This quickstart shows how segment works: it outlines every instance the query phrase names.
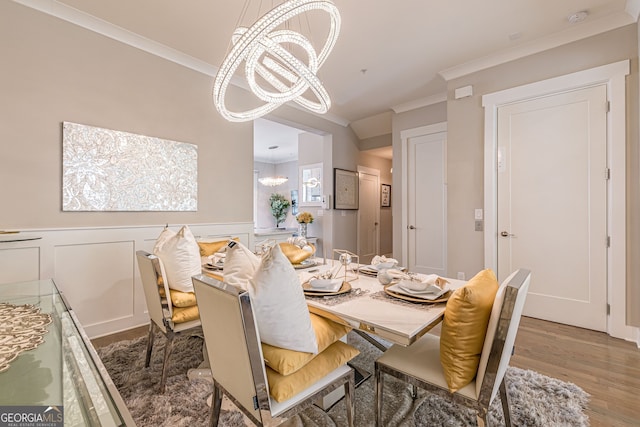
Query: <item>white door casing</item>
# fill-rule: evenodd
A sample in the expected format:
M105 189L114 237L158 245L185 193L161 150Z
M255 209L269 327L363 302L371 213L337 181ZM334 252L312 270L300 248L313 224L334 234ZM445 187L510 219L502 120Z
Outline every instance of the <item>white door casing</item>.
M606 84L610 112L607 117L608 163L611 173L607 188L608 207L607 216L607 225L611 241L607 257L608 262L607 279L608 284L607 295L610 311L607 324L607 331L611 336L631 340L635 339L636 329L626 325L626 181L626 92L625 76L629 74L629 60L618 62L485 95L482 101L485 111L485 166L484 192L485 226L485 267L497 269L497 113L500 106L523 100L600 84Z
M401 136L403 144L403 193L403 201L402 211L403 253L400 261L413 272L446 276L447 270L446 195L446 123L402 131Z
M359 178L359 208L357 218L357 250L360 262L365 264L369 263L374 256L379 254L380 226L380 185L379 170L358 166Z
M498 243L497 274L500 282L518 268L525 267L535 271L523 315L601 331L606 331L607 275L607 226L606 222L607 202L606 180L607 158L606 118L607 112L606 85L595 86L505 105L498 108Z

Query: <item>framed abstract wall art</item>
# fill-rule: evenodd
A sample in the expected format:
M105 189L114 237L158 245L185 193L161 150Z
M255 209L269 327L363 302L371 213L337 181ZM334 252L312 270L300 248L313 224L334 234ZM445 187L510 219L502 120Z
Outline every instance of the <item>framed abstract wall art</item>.
M197 146L193 144L162 139L68 122L63 122L62 211L197 211Z

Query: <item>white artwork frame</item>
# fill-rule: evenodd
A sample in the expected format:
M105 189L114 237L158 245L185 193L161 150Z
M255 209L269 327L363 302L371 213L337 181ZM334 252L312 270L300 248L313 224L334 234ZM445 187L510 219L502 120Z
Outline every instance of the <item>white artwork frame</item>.
M197 211L197 145L68 122L63 123L62 211Z

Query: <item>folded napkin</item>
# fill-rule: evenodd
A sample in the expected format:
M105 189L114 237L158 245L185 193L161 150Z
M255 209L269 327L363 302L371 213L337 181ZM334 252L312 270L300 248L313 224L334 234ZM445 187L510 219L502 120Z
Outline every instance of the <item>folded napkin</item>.
M392 258L388 258L383 255L381 256L377 255L371 260L371 265L376 266L374 265L389 263L397 265L398 261L397 260Z
M448 281L434 274L426 275L416 274L404 278L400 281L399 285L404 288L411 291L419 292L440 293L440 291L445 290Z

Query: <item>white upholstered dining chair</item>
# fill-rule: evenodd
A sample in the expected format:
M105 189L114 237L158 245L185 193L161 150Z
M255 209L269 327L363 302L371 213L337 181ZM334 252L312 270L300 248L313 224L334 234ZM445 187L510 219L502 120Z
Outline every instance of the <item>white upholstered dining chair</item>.
M506 425L511 426L509 406L505 383L505 375L512 352L522 312L530 282L531 272L521 268L507 278L496 295L494 306L498 304L499 309L492 310L484 341L492 343L483 347L477 376L468 385L453 393L449 391L440 360L440 339L436 336L427 334L409 347L393 346L375 362L376 400L376 425L380 426L382 422L382 410L383 374L391 375L412 385L414 398L418 387L458 404L465 406L475 411L479 427L487 424L488 409L499 390Z
M159 387L160 393L164 393L168 363L173 347L174 336L182 332L195 332L195 328L199 328L201 324L198 312L198 308L195 304L195 296L193 296L193 304L183 307L177 307L171 302L172 291L169 287L160 259L156 256L140 249L136 254L148 311L150 319L150 323L145 363L145 367L149 368L156 329L164 334L167 340L165 347L161 379Z
M350 366L343 364L312 385L284 401L278 402L269 395L269 387L259 334L250 296L248 292L235 286L224 283L208 276L201 275L192 277L200 311L203 330L214 382L214 386L209 425L217 427L221 409L222 395L226 395L252 422L259 426L271 426L278 425L337 388L344 387L348 425L353 427L354 413L354 371Z

